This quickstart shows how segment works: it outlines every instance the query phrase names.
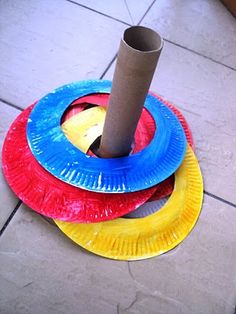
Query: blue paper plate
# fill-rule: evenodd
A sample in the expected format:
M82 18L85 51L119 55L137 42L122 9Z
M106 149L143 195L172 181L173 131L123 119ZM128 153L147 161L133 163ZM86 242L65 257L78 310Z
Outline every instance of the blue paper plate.
M52 174L58 178L72 185L89 190L99 192L117 193L138 191L150 187L159 183L174 173L181 163L184 157L186 149L186 140L184 131L179 121L169 108L163 103L155 97L149 94L146 99L144 107L152 114L157 126L152 142L146 148L136 154L124 157L107 159L90 157L82 152L67 140L60 126L61 117L66 109L74 100L86 95L94 93L110 93L111 87L111 81L91 80L69 84L61 87L48 94L39 101L30 115L27 127L27 136L29 145L35 157L42 166Z

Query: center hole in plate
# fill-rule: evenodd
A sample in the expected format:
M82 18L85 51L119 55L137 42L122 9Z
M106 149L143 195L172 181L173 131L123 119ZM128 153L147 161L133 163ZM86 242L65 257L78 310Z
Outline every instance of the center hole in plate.
M94 157L96 157L100 158L99 151L100 144L101 140L101 136L99 136L99 138L98 136L94 142L93 142L89 148L89 152L88 150L87 155ZM133 142L129 155L132 155L133 154L134 144Z
M98 93L94 94L90 94L80 98L76 99L65 111L61 119L61 126L62 130L69 141L75 146L91 157L98 157L97 153L99 146L103 127L104 117L104 106L106 109L108 102L109 98L109 94L105 93ZM102 110L94 111L89 109L96 108L94 107L98 107ZM91 113L91 116L85 113L88 109L90 113ZM96 113L99 116L96 119ZM91 118L90 123L89 120L90 116Z
M104 121L104 108L107 107L109 99L109 94L105 93L101 94L98 93L85 96L75 100L65 111L61 119L61 128L68 140L76 147L91 157L99 157L98 151L100 144ZM156 127L154 120L149 112L144 108L136 130L134 143L133 143L130 154L134 154L145 148L151 141L154 135ZM86 110L90 110L91 116L85 114ZM100 108L96 112L91 109L96 107ZM96 118L95 114L98 115L100 114L100 118ZM86 123L86 119L91 119L90 122ZM74 116L77 115L77 118Z
M89 150L87 154L90 155L90 152L96 156L99 157L99 149L101 140L101 136L99 136L91 145L89 148Z

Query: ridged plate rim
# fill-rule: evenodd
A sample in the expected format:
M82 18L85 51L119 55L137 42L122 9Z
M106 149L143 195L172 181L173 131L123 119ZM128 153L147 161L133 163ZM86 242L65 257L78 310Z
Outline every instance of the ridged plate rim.
M123 260L138 260L150 258L164 253L172 249L185 239L193 228L199 216L201 209L203 197L203 182L201 172L196 158L191 148L188 146L185 158L182 164L175 174L175 187L173 192L166 204L157 212L144 218L137 218L131 219L119 218L112 221L89 225L81 224L66 223L56 220L55 222L64 234L76 243L87 250L101 256L112 259Z
M171 110L163 103L155 97L149 94L146 99L144 107L151 113L158 127L150 144L140 152L126 157L108 159L98 158L90 158L79 150L74 147L66 138L60 127L60 120L63 113L70 104L76 99L90 93L109 93L111 88L111 81L96 81L92 80L69 84L57 89L44 97L39 101L31 113L27 125L27 136L29 145L35 157L42 166L48 171L61 180L68 183L91 191L111 193L117 193L132 192L145 189L159 183L171 175L180 165L184 157L186 149L186 138L181 124Z

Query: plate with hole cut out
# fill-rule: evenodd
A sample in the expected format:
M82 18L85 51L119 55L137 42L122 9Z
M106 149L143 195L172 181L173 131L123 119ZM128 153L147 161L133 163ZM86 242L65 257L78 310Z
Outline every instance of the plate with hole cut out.
M143 204L155 192L156 186L145 190L132 193L118 194L109 194L92 192L77 188L61 181L45 170L36 160L29 149L26 137L26 128L29 115L32 110L34 105L32 105L21 113L12 124L5 139L2 152L2 165L4 174L11 188L21 200L34 210L48 217L55 218L65 221L90 222L97 222L115 218L123 215ZM144 111L141 117L140 125L146 125L146 118L149 122L150 117L148 113ZM146 131L146 143L151 140L149 131ZM136 142L140 143L137 136L141 136L142 132L136 132ZM89 127L90 122L89 119L87 122ZM91 108L95 110L98 108Z
M186 139L184 131L181 124L171 110L160 100L149 94L146 99L144 106L152 116L158 126L155 131L154 136L150 144L143 150L135 154L118 158L91 158L73 145L65 136L60 127L61 118L64 112L67 108L75 99L94 93L109 93L111 88L111 81L81 81L81 82L69 84L57 89L40 100L31 112L27 126L27 137L30 149L39 163L48 171L61 180L75 186L96 192L117 193L132 192L142 190L157 184L169 177L180 165L184 157L186 149Z
M201 210L203 195L203 184L201 172L196 158L189 145L183 162L175 174L175 187L172 194L163 207L153 214L143 218L120 218L110 221L100 223L90 224L68 223L56 220L55 222L62 232L77 244L89 251L107 258L122 260L137 260L144 259L156 256L166 252L172 249L185 239L195 225Z

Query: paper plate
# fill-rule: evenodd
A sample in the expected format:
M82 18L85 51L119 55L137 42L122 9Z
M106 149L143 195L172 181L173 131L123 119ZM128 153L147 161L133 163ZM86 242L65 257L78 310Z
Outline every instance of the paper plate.
M92 143L102 134L105 118L106 112L106 108L99 106L94 107L78 113L74 115L62 124L61 128L69 141L83 152L87 152Z
M71 114L69 110L67 115L66 120L61 126L62 129L67 138L71 143L84 152L86 152L91 145L96 139L102 135L103 128L105 120L106 110L108 103L108 94L103 94L100 98L95 95L91 95L87 97L83 97L88 103L92 104L96 104L97 100L100 100L100 103L102 103L102 107L98 105L89 109L85 110L81 112L81 108L78 106L78 114L76 110ZM141 119L139 120L135 134L134 143L134 147L132 151L133 154L138 152L145 148L151 141L154 135L156 127L153 119L149 112L144 108L142 112ZM94 156L94 154L90 153L90 156ZM71 109L73 110L74 105Z
M174 175L171 175L171 176L156 186L158 186L158 188L155 192L150 198L148 201L149 202L150 202L164 198L168 196L173 192L174 184Z
M145 102L145 108L150 112L158 127L150 144L144 149L138 153L126 157L106 159L89 157L69 142L61 129L60 124L61 118L63 113L70 104L77 98L93 93L110 93L111 82L107 81L84 81L78 83L70 84L57 89L40 100L33 110L29 118L27 126L27 134L29 145L35 157L42 166L56 177L67 183L89 190L98 192L117 193L130 192L142 190L155 185L170 176L180 165L184 157L186 146L186 138L182 126L171 110L159 100L152 95L148 95Z
M160 100L170 108L177 117L181 124L185 132L186 138L188 143L193 150L194 150L194 143L192 133L188 124L185 118L182 113L181 113L179 109L178 109L170 102L164 98L155 93L151 92L149 93L151 94Z
M188 147L186 155L182 164L175 174L175 187L173 192L166 204L157 212L144 218L132 219L119 218L114 220L101 223L91 224L85 224L67 223L59 221L55 221L59 228L70 238L75 242L84 248L94 253L111 259L128 260L135 260L144 259L159 255L170 250L180 243L189 233L195 224L200 213L203 195L203 184L200 169L196 158L191 148Z
M140 132L143 134L136 134L136 138L140 140L135 146L134 153L139 151L145 147L145 144L149 143L153 137L155 130L155 123L150 114L145 110L144 110L142 118L140 121L136 133ZM93 94L82 98L72 104L71 110L73 110L73 114L68 113L68 118L71 117L77 113L81 112L81 108L77 107L79 111L73 109L79 102L81 103L86 101L87 103L95 105L100 105L105 107L108 105L109 95L107 94ZM174 175L158 184L158 188L148 201L152 202L152 201L167 197L172 193L174 185ZM161 99L174 113L182 124L189 145L194 148L192 133L188 124L181 112L171 103L163 99L157 94L151 93L156 97ZM80 148L80 145L84 145L84 140L86 143L86 137L82 133L83 130L81 129L81 136L78 131L77 127L80 123L78 115L76 119L75 117L74 125L70 128L69 132L62 128L64 132L67 137L76 147ZM100 124L96 122L91 130L93 132L94 140L98 136L102 135L102 131L104 123L105 113L103 119L100 120ZM148 203L145 206L146 210L148 207ZM143 140L146 140L144 145ZM152 204L150 209L152 211Z
M18 196L21 200L34 210L46 216L66 221L89 222L97 222L112 219L123 215L143 204L154 192L156 187L133 193L117 194L108 194L92 192L80 189L65 183L54 177L41 166L36 160L29 149L26 137L26 126L29 115L33 108L33 104L20 114L14 122L8 132L3 146L2 159L3 172L11 188Z
M84 103L97 105L102 106L107 106L109 98L109 93L93 93L95 94L90 94L79 99L79 103ZM76 103L73 103L72 104L73 107ZM77 103L78 104L78 101Z
M63 114L61 121L61 125L62 124L67 120L76 114L84 110L85 108L90 106L91 105L107 106L109 97L109 94L90 94L92 95L85 96L75 100L67 109Z
M188 124L182 113L176 108L173 104L162 97L155 93L151 92L151 94L159 99L169 107L177 117L181 124L185 132L186 138L188 143L193 150L194 150L194 143L192 133ZM168 196L172 193L174 185L174 175L172 175L172 176L165 180L160 184L163 186L156 191L148 201L148 202L152 202L152 201L167 197ZM149 206L147 205L146 209Z
M105 107L107 107L109 99L109 94L93 94L86 96L79 99L72 103L70 107L65 120L67 120L71 117L77 113L81 112L85 108L78 106L81 104L86 105L90 104L97 105ZM194 143L192 133L190 128L185 118L179 109L178 109L170 102L157 94L153 92L149 93L159 99L169 107L177 117L181 124L185 132L186 138L188 143L193 150L194 150ZM141 133L149 131L149 137L154 136L155 127L155 123L153 119L150 119L146 118L145 123L146 125L148 122L148 127L144 127ZM137 131L139 131L142 126L140 125ZM73 139L72 142L73 144Z
M62 124L67 120L72 117L76 114L83 111L87 106L87 103L83 100L85 99L86 101L87 97L83 97L74 101L67 109L63 114L61 120L61 124Z

